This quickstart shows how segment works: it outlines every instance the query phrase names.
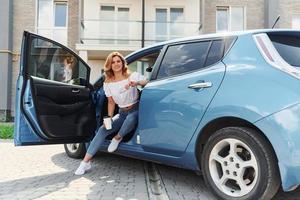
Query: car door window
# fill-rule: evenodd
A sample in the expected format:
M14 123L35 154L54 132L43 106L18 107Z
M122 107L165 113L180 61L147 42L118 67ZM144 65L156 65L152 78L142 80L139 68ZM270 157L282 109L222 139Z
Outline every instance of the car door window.
M175 45L168 47L168 48L159 69L157 77L158 79L171 76L180 74L196 70L203 68L205 66L205 62L210 44L212 42L208 41L205 41L201 42L196 42L192 43Z
M159 52L158 52L143 56L132 62L128 65L129 68L131 72L136 71L142 74L147 77L148 80L150 80L151 73L149 72L147 72L147 68L152 68L155 63L157 58L159 54Z
M28 56L28 69L27 73L28 75L50 80L61 82L68 84L74 84L78 85L82 84L88 80L88 70L87 66L74 55L70 53L71 51L59 45L38 37L31 37L30 53Z
M206 66L208 66L216 63L222 59L224 52L224 44L223 40L216 40L214 41L213 41L209 51L205 65Z
M273 44L276 49L282 58L288 63L292 66L296 67L300 67L299 57L300 49L300 38L298 35L278 34L279 33L274 34L270 33L269 36L269 37Z

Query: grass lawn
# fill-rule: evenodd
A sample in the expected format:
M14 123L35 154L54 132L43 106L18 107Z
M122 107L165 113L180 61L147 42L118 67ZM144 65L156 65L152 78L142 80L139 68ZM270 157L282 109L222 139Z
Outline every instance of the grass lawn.
M7 124L0 124L0 139L13 139L13 125Z

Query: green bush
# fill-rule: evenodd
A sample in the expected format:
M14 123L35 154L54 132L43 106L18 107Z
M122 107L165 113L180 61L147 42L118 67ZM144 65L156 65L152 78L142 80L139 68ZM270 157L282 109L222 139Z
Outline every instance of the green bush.
M11 125L0 124L0 139L13 139L13 131L14 127Z

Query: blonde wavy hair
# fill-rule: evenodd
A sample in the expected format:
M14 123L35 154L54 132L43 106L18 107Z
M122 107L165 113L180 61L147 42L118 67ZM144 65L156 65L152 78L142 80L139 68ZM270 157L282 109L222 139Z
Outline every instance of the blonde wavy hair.
M114 57L118 56L121 60L123 66L122 69L122 73L126 78L129 77L130 73L129 69L128 68L127 64L124 57L121 53L117 52L113 52L109 54L104 65L105 81L110 80L114 78L114 74L112 68L112 61Z

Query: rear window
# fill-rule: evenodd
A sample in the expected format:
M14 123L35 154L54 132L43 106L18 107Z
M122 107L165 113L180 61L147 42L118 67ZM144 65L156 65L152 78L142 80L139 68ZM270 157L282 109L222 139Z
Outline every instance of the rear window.
M300 35L298 36L297 36L294 34L288 35L270 34L268 35L274 46L278 52L285 61L291 65L296 67L300 67L300 58L299 60L300 54Z
M224 48L224 44L223 40L217 40L213 41L213 42L211 46L210 51L207 58L206 63L205 65L208 66L213 64L219 61L223 56Z

